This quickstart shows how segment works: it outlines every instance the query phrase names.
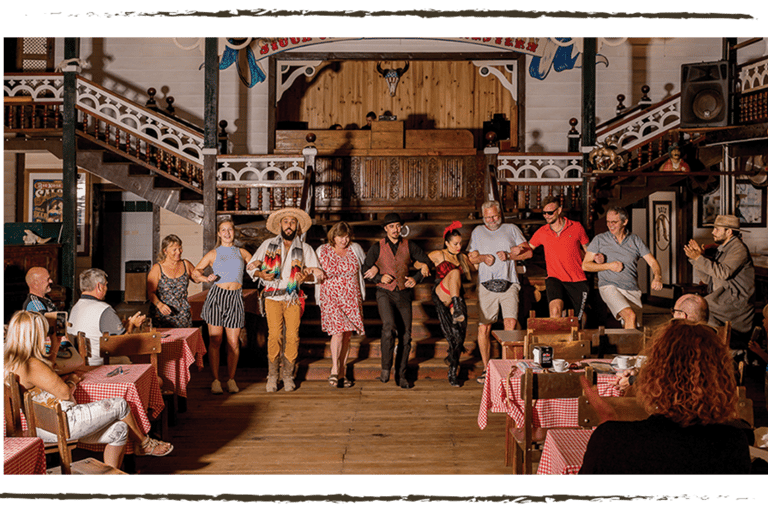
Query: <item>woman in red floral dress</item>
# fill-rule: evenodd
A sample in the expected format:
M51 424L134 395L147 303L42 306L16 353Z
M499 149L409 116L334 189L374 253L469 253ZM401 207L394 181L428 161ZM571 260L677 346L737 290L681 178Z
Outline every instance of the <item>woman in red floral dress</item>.
M317 255L326 277L322 284L316 286L316 298L321 310L321 326L323 331L331 335L331 345L332 367L328 383L333 387L351 387L353 382L345 377L346 361L349 351L352 331L364 336L364 327L362 317L362 304L365 294L365 288L360 268L366 256L359 244L352 242L352 229L347 223L342 221L334 225L328 232L328 243L318 248Z

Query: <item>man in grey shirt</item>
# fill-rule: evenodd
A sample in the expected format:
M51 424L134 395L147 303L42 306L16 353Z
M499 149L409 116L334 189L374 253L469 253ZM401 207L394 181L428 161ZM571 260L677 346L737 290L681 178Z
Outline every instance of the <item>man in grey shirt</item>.
M488 201L481 206L484 224L473 229L467 250L470 262L478 268L478 301L480 313L478 329L478 344L485 369L477 382L484 383L487 364L490 357L490 335L491 325L497 320L500 307L504 320L504 330L514 330L517 326L520 284L516 270L515 259L519 259L522 250L518 246L526 241L520 229L512 223L504 224L500 206L496 201Z
M636 235L627 231L628 217L626 210L620 207L615 207L608 210L606 218L609 231L597 235L588 245L582 265L583 270L598 273L598 287L601 296L615 318L620 319L625 329L634 329L641 325L642 313L641 291L637 283L637 262L641 257L648 263L654 275L651 288L659 291L662 287L661 269L658 262L650 252L645 243Z

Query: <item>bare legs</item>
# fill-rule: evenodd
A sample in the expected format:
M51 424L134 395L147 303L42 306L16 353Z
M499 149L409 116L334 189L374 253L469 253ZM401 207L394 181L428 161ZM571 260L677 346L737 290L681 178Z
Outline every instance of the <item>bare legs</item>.
M460 295L461 285L461 275L459 269L453 269L443 278L441 284L438 284L436 291L438 298L447 306L449 306L453 297L457 297ZM447 289L449 293L446 293L443 287Z
M490 358L491 346L490 334L492 325L490 324L478 324L478 344L483 364L483 368L486 368ZM514 318L504 318L504 330L513 330L517 328L517 320Z
M340 379L345 377L346 361L348 356L352 331L346 331L348 332L339 333L332 335L330 350L331 350L332 364L331 375L337 375Z
M118 446L106 445L104 452L104 463L115 468L121 468L126 446ZM131 411L125 417L120 420L128 426L129 432L129 441L132 440L140 444L146 441L147 437L140 428ZM168 451L171 445L168 445L162 452Z
M623 327L626 329L636 329L636 314L632 308L623 308L619 313L620 318L623 320Z
M227 358L227 367L229 380L234 379L239 357L239 342L240 328L227 328L225 327L208 325L210 346L208 354L212 373L214 380L219 380L220 352L222 341L222 337L226 335L227 344L229 348Z

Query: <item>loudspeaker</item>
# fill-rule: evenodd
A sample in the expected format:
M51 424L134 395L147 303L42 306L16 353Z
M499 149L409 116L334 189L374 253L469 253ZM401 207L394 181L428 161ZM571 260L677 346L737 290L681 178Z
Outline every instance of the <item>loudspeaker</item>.
M729 123L730 102L729 65L727 61L717 61L688 64L683 64L681 68L681 128L694 127L725 126Z

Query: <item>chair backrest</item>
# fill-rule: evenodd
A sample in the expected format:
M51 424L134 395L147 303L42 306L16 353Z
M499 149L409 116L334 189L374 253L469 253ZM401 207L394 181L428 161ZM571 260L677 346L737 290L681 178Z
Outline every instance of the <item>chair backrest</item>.
M62 474L71 474L72 455L67 441L70 435L66 414L62 409L58 401L51 405L33 401L31 392L27 392L24 397L30 430L40 428L57 436L58 449L61 461Z
M726 321L724 325L717 328L717 332L719 336L723 341L726 346L730 347L731 335L731 321Z
M4 409L6 429L6 436L11 437L19 437L23 435L22 422L22 401L20 393L19 379L17 374L10 373L10 383L6 382L4 385Z
M83 360L83 364L87 366L89 353L85 335L81 330L77 334L73 334L67 333L67 338L70 344L75 347L78 352Z
M536 318L535 316L535 312L531 311L527 320L527 329L536 331L537 332L547 332L551 333L558 332L571 332L572 327L573 328L579 329L580 325L578 317L573 315L573 310L568 310L568 316L557 318L548 317Z
M151 332L134 333L119 335L111 335L104 333L100 339L100 353L107 363L110 357L124 356L128 357L136 355L150 355L154 367L157 368L157 357L160 353L162 348L161 338L161 334L156 331Z
M616 413L616 419L620 421L636 421L646 419L649 415L642 404L634 397L601 397L605 402L613 408ZM590 428L598 426L601 422L600 416L588 397L584 395L579 397L578 413L579 417L579 426L586 428Z
M597 333L593 334L592 339L592 345L598 347L598 356L601 358L610 354L617 355L621 354L626 355L636 355L642 352L646 348L647 342L650 338L650 331L647 327L642 331L631 329L607 329L600 327Z
M534 334L529 330L529 334L525 336L524 340L523 351L526 359L533 359L533 347L542 345L551 346L553 350L553 358L571 360L579 360L589 357L591 353L591 340L587 340L579 339L574 329L570 334L566 333Z
M753 401L746 396L746 388L742 386L737 386L738 398L737 406L739 411L740 419L746 421L749 425L754 427L754 416Z

